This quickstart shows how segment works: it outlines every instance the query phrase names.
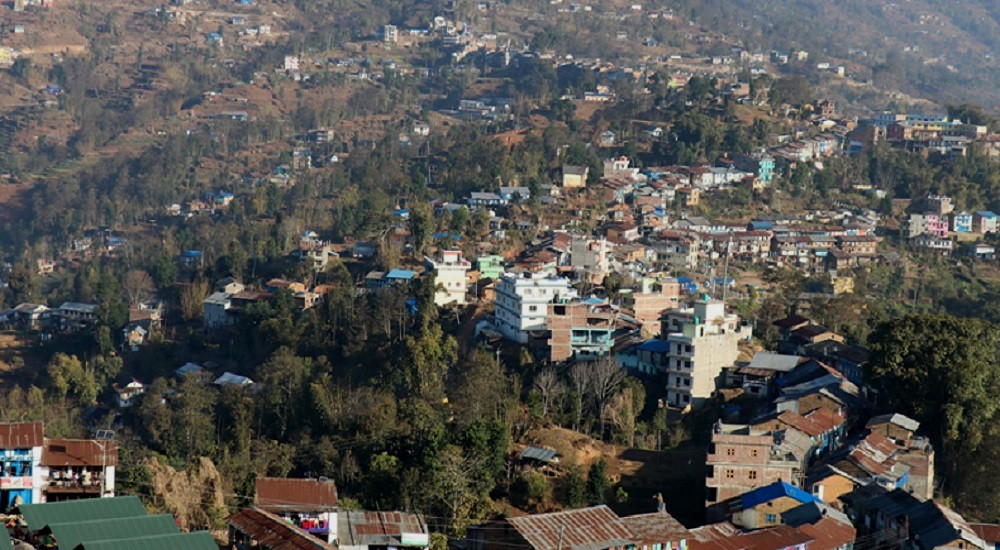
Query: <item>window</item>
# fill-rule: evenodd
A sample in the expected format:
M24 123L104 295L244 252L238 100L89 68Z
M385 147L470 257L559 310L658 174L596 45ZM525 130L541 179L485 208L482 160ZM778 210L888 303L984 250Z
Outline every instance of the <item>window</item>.
M751 449L750 454L750 456L754 458L758 457L759 450L757 449Z
M690 401L690 395L685 394L684 397L684 401L685 403L689 403Z
M684 386L689 387L691 386L691 381L689 378L685 378L684 381Z
M531 305L533 306L529 306L529 311L532 312L536 312L537 310L537 306Z
M757 475L757 471L752 471L748 472L748 478L751 480L756 480L758 476Z
M731 448L727 448L726 451L726 455L730 457L736 456L735 455L735 449Z
M778 520L775 514L766 514L766 522L770 523L774 523Z
M725 474L726 479L731 479L735 478L735 471L732 469L726 469Z

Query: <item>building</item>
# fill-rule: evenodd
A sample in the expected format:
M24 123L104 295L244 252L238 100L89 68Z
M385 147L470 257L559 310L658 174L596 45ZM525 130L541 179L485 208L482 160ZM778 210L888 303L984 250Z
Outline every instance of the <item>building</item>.
M386 550L398 548L407 548L426 549L429 545L429 528L422 516L414 513L353 510L346 510L339 513L337 544L338 550Z
M0 466L4 475L0 478L0 505L4 510L22 503L27 504L43 502L42 490L44 482L44 474L42 466L42 460L44 441L42 422L0 424Z
M600 505L594 507L508 518L494 524L470 527L468 533L469 550L502 550L516 547L533 550L679 550L687 548L693 534L661 508L656 512L619 518L608 506Z
M610 269L610 257L611 245L606 239L594 239L574 234L570 243L570 264L576 277L581 280L589 281L594 284L600 284Z
M930 234L943 239L948 237L949 231L949 226L947 217L931 212L924 213L914 213L910 215L907 231L910 238L915 238L925 234Z
M971 233L973 230L973 214L966 212L957 212L951 214L951 231L958 233Z
M719 421L714 427L706 459L706 507L732 499L754 489L780 481L796 487L801 486L805 462L812 444L808 436L792 429L773 431L757 430L749 426L724 424Z
M562 175L561 186L564 188L582 188L586 186L589 174L589 166L563 165L562 170Z
M425 262L429 268L435 272L435 288L434 301L437 306L444 306L450 304L464 305L467 301L466 297L468 288L468 272L471 268L471 263L464 259L461 251L443 251L440 259L433 259L425 257Z
M724 302L706 297L695 302L692 308L670 310L662 320L661 334L667 334L665 340L671 344L666 366L667 382L667 401L669 405L683 409L697 408L713 395L717 388L724 368L731 367L738 356L738 341L750 337L750 328L742 325L738 316L726 313Z
M998 231L998 226L1000 226L1000 216L991 211L976 211L973 216L973 231L980 234L995 233Z
M228 535L229 547L242 550L251 548L263 550L283 550L292 548L307 550L336 550L336 546L327 543L304 530L298 526L277 515L258 508L245 508L228 516L229 531Z
M634 317L641 325L644 334L653 337L658 337L661 333L660 318L669 310L680 308L680 284L675 278L664 278L658 279L646 277L638 280L638 286L631 294L626 296L625 302L627 306L631 307Z
M258 509L277 515L284 520L329 543L333 543L337 537L338 515L338 496L336 484L324 478L314 479L302 479L259 477L255 479L255 504Z
M639 168L630 168L630 160L624 156L618 157L608 158L603 161L603 178L610 178L622 175L634 177L639 173Z
M527 272L522 274L505 274L499 279L496 289L496 305L495 320L497 329L508 339L523 344L528 342L532 331L545 331L547 327L548 305L563 300L569 300L577 296L576 292L570 285L566 278L549 276L544 274L532 274Z
M65 302L55 310L55 315L59 321L59 327L63 330L74 330L94 323L97 317L96 313L97 305L85 303Z
M783 513L799 508L802 504L822 504L817 498L809 493L784 481L776 481L714 505L706 513L709 520L721 521L726 518L735 525L747 529L759 529L783 524Z
M115 469L118 463L118 444L114 440L100 439L96 440L58 439L46 438L42 455L42 465L47 473L47 477L43 491L45 502L54 502L85 498L114 497L115 483Z
M397 26L389 24L385 24L383 28L383 42L393 44L397 44L399 36Z
M224 292L216 292L207 297L203 302L203 324L205 328L217 328L230 325L235 324L237 317L231 312L232 304L232 294Z
M550 360L555 362L571 360L578 361L589 361L610 355L614 342L614 334L617 322L617 314L606 301L591 298L586 300L563 303L548 303L547 327L550 333L549 343L550 351Z
M497 255L484 256L478 257L476 261L476 268L480 274L480 279L487 278L497 280L504 272L504 260L503 256Z

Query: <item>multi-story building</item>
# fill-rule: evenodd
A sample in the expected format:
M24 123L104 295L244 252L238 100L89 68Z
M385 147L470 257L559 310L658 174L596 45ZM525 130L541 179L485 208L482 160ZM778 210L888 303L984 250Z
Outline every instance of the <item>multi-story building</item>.
M693 307L669 311L664 318L660 334L667 334L666 340L670 345L666 367L668 404L687 410L699 407L715 392L724 368L732 366L738 355L738 341L750 337L750 327L740 325L740 319L736 314L726 314L724 302L706 298L696 301Z
M998 231L998 226L1000 226L1000 216L991 211L976 211L973 216L973 231L980 234L995 233Z
M605 301L593 298L581 301L577 300L566 303L548 303L548 312L547 325L550 332L549 344L551 361L565 361L569 360L584 361L594 360L610 354L614 343L614 335L617 319L617 315Z
M954 206L951 198L943 195L931 195L925 198L925 205L928 210L941 216L944 216L953 212Z
M562 179L561 183L563 188L582 188L586 186L589 173L589 166L564 165L562 168Z
M52 502L85 498L113 497L115 486L115 471L118 461L118 450L117 441L106 440L50 439L46 438L42 455L42 465L47 473L43 493L46 502Z
M528 343L531 331L543 331L547 329L548 304L564 300L570 300L578 295L570 285L568 279L561 277L554 277L541 273L535 274L526 272L522 274L505 274L499 279L496 289L496 306L495 321L497 329L508 339L520 343Z
M611 244L605 239L592 239L584 236L574 235L570 245L570 264L579 279L585 280L595 284L601 283L610 269L610 256Z
M476 267L480 274L480 278L498 279L504 273L504 260L503 256L497 255L482 256L476 259Z
M915 213L910 214L908 228L908 237L914 238L924 234L930 234L940 238L947 238L949 233L949 226L947 217L933 212L927 212L919 214Z
M332 481L324 478L308 479L258 477L255 481L255 504L259 509L272 513L329 543L333 543L337 539L338 519L338 496L336 484Z
M725 501L754 489L780 481L801 487L804 464L812 442L808 436L792 429L776 431L756 430L746 425L726 425L720 421L714 427L706 459L706 507Z
M952 225L951 230L957 233L971 233L973 229L973 214L966 212L959 212L955 213L952 213L951 218Z
M680 307L680 283L674 278L655 279L646 277L638 280L638 287L626 299L627 305L632 308L635 319L641 323L643 332L652 337L658 337L661 333L660 319L665 312Z
M425 258L425 262L429 268L435 271L435 292L434 299L436 305L441 306L454 303L461 305L465 305L468 286L468 273L472 264L464 259L461 251L443 251L440 259Z
M398 42L398 28L394 25L388 24L383 26L383 41L386 43L394 44Z
M42 467L42 451L44 443L43 426L41 422L0 424L0 478L0 507L6 509L17 505L43 502L42 489L44 481Z

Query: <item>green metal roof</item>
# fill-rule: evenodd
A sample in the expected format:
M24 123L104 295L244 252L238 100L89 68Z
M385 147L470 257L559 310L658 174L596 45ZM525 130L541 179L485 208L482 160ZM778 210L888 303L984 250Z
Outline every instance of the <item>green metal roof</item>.
M8 535L6 537L0 536L0 548L13 550L14 546L14 542L9 533L4 528L3 532Z
M176 550L180 549L187 550L218 550L218 546L207 530L198 532L184 533L115 540L88 542L79 546L74 550Z
M51 523L48 527L60 548L70 550L81 544L90 541L100 541L135 538L150 535L159 535L176 534L180 532L173 517L169 514L157 515L66 523Z
M147 512L137 496L84 499L60 502L21 505L19 509L23 516L29 530L38 531L50 524L63 523L72 523L105 519L136 517L146 516Z

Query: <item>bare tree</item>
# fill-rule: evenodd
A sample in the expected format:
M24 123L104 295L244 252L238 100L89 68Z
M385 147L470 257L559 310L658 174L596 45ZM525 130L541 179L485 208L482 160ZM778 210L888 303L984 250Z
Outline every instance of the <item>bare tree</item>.
M589 369L587 364L583 363L576 363L569 369L569 380L577 401L576 406L574 425L574 429L579 431L583 405L583 401L589 387Z
M588 384L596 405L601 424L601 437L603 437L605 424L604 414L606 405L610 399L617 391L626 378L625 372L614 359L607 357L589 364L587 370Z
M534 389L538 391L542 399L542 415L544 418L547 414L549 406L553 397L558 394L562 386L562 383L554 367L550 367L541 371L536 377L534 381Z
M140 301L148 296L154 288L153 280L146 271L140 270L132 270L126 273L122 283L122 288L126 298L130 307L138 305Z

